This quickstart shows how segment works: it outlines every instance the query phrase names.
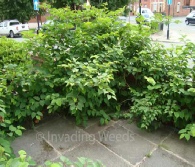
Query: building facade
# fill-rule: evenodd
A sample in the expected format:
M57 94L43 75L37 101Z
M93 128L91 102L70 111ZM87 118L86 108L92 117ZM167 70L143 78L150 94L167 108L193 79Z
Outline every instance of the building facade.
M170 6L170 15L174 17L185 16L189 14L191 10L195 10L195 0L172 0L172 4ZM164 13L164 14L168 15L168 9L167 0L141 0L141 7L143 7L150 8L152 12ZM139 6L139 2L135 2L133 6L133 11L136 11Z

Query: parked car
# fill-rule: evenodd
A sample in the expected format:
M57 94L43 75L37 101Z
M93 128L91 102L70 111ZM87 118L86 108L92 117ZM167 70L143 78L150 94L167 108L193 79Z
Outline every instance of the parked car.
M141 21L143 18L143 22L147 24L148 23L150 23L153 19L154 21L154 15L153 15L146 13L142 13L144 14L141 14L142 19L140 17L140 15L137 15L136 18L136 23L139 24L140 24L140 19Z
M187 15L185 21L186 25L193 24L195 24L195 10L193 11Z
M141 14L142 18L143 16L144 22L148 23L152 21L154 18L154 13L148 8L141 8ZM140 15L139 10L140 10L138 7L136 11L137 14L136 19L136 23L139 24L140 22L139 21Z
M141 15L146 14L147 14L151 17L155 16L154 15L154 13L148 8L141 8L141 14ZM136 13L137 15L140 14L139 11L140 9L138 8L137 7Z
M10 36L8 37L12 38L16 36L21 36L21 32L27 30L29 30L28 24L22 24L17 20L4 20L4 21L0 23L0 36Z

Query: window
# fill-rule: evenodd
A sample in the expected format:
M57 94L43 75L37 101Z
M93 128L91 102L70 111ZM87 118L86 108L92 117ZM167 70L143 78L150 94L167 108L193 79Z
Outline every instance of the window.
M157 10L157 4L155 3L153 3L153 12L156 12Z
M10 22L10 26L15 25L19 25L19 22Z
M7 22L4 22L4 27L7 27Z
M184 0L184 6L190 6L190 0Z
M162 12L163 10L163 3L161 1L160 3L159 6L160 4L159 8L159 12Z
M3 27L3 23L0 23L0 27Z
M180 11L180 2L178 2L177 5L177 13L181 12Z

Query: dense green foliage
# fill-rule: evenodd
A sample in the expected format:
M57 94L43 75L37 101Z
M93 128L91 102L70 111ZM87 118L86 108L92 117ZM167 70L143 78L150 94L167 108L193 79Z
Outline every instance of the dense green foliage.
M10 19L17 19L21 22L24 23L29 21L32 17L36 16L36 11L34 11L33 6L33 0L13 0L15 1L0 0L0 22L1 20ZM39 0L40 4L43 2L49 3L52 7L57 8L61 8L69 6L72 8L70 9L79 10L83 8L84 7L81 6L87 2L87 0ZM107 3L109 10L115 10L123 7L127 5L131 1L129 0L101 0L103 1L95 0L91 0L89 1L91 5L96 7L100 7L105 3ZM45 12L45 10L40 9L39 12L39 14L43 15Z
M89 0L90 5L94 6L95 7L99 8L105 3L107 3L109 11L110 10L116 10L120 8L122 8L127 5L130 1L133 2L130 0ZM81 7L85 2L86 4L87 0L47 0L48 3L52 5L52 7L56 8L60 8L68 6L71 6L72 9L81 9Z
M77 167L104 167L104 165L99 161L94 161L90 159L82 157L78 158L79 159L75 162L70 161L69 159L63 156L60 157L60 162L56 162L46 161L44 164L44 166L49 167L65 167L63 166L70 167L74 166ZM29 156L27 156L26 152L22 150L18 151L19 157L6 159L3 155L4 155L4 150L0 148L0 156L1 154L0 162L0 166L3 167L9 167L13 166L18 167L23 167L36 166L36 162L32 160L33 159ZM41 167L40 164L39 167Z
M87 121L90 117L100 117L100 124L105 124L113 118L126 117L137 121L139 126L146 129L151 128L157 128L163 124L170 124L181 130L179 133L188 140L191 136L195 137L195 128L194 124L195 120L194 101L195 92L194 83L194 68L193 63L195 55L195 48L194 44L189 42L181 46L166 49L161 45L152 43L149 37L150 31L141 25L124 25L118 18L122 11L111 12L107 9L98 9L93 7L82 11L73 11L68 8L58 9L50 9L51 18L55 23L47 26L43 34L25 43L17 43L6 38L0 39L0 108L0 133L1 147L6 151L6 156L11 154L11 150L9 144L5 142L5 137L11 137L22 134L22 123L26 120L33 122L41 119L45 113L54 113L60 111L64 114L69 114L74 115L78 124L86 125ZM191 60L192 67L188 65ZM123 108L127 109L124 113Z
M134 0L90 0L91 5L97 7L102 7L100 6L104 3L107 3L108 5L108 9L111 10L116 10L120 8L124 8L123 7L128 5L130 1L131 2L134 2Z
M25 0L16 0L12 1L2 0L0 2L1 9L0 14L0 20L11 19L17 19L21 21L22 22L27 22L32 16L34 12L33 9L33 1Z

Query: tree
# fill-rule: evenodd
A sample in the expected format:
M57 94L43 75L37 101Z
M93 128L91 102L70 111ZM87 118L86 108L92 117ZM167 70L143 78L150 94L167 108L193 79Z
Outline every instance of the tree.
M98 7L100 7L103 3L107 3L108 5L108 9L111 10L118 10L116 9L121 8L127 5L129 5L127 4L131 1L129 0L92 0L90 1L91 5Z
M108 5L108 9L111 10L115 10L119 8L121 8L128 4L131 1L129 0L90 0L90 4L93 6L97 7L97 8L101 7L101 6L103 3L107 3ZM50 0L46 1L49 2L53 7L57 8L61 8L67 6L71 6L74 10L76 5L77 7L83 4L84 2L85 4L87 0Z
M30 20L31 17L35 15L35 12L33 8L33 0L0 0L0 18L1 20L8 19L17 19L21 22L24 23ZM38 0L41 2L44 0Z

